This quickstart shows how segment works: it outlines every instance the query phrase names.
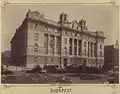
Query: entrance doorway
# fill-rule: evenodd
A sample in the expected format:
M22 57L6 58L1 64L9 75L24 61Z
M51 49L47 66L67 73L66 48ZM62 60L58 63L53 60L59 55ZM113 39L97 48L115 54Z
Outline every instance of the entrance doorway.
M67 67L67 59L63 59L64 68L65 67Z
M86 66L86 62L87 62L85 58L83 65Z

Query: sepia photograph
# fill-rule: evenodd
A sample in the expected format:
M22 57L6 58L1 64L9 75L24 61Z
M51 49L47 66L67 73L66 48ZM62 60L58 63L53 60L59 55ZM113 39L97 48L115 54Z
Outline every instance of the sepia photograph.
M68 84L119 84L119 7L112 5L86 5L72 4L74 5L66 4L9 4L1 7L1 51L1 83L4 84L53 84L57 83Z

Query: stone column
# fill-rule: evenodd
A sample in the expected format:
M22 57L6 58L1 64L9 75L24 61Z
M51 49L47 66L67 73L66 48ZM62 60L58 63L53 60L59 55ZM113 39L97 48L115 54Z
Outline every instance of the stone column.
M94 56L94 43L92 43L93 45L92 44L93 54L93 58Z
M56 49L57 45L56 36L54 36L54 53L56 56Z
M89 40L88 43L88 58L89 56L89 49L90 51L89 44Z
M72 39L72 55L74 55L74 39Z
M80 50L80 56L82 56L82 41L81 39Z
M91 42L89 42L89 57L91 57Z
M85 49L84 44L84 40L81 40L81 56L84 56L84 47Z
M67 38L67 55L69 55L69 44L70 46L69 42L69 38Z
M48 35L48 54L52 53L50 51L50 35Z
M77 57L79 53L79 40L77 38Z

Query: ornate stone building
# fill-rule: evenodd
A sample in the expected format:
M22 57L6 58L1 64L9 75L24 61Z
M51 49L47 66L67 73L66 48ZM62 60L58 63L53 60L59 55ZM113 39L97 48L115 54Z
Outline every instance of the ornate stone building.
M86 64L86 66L97 66L101 65L101 67L104 63L104 42L105 36L104 38L104 33L101 31L92 32L88 30L86 23L86 21L82 19L78 21L72 21L70 22L67 18L67 14L63 13L60 14L59 21L57 22L44 18L44 15L41 14L37 11L31 11L29 10L23 22L19 28L17 29L15 34L11 41L12 62L14 65L25 66L29 68L33 67L36 65L40 65L42 66L46 64L47 65L58 65L58 66L63 68L66 66L72 65L73 64L77 65Z

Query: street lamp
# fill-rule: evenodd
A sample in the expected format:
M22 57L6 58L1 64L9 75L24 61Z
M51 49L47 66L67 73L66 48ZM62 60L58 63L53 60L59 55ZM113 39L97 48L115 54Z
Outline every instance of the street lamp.
M63 13L61 13L60 16L60 22L59 20L60 26L60 68L62 68L62 34L63 22L66 23L67 23L67 14Z
M59 20L60 26L60 70L62 68L61 64L62 66L62 31L63 19L63 13L61 13L60 16L60 22Z

